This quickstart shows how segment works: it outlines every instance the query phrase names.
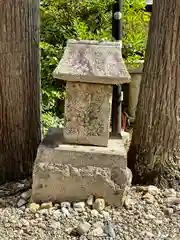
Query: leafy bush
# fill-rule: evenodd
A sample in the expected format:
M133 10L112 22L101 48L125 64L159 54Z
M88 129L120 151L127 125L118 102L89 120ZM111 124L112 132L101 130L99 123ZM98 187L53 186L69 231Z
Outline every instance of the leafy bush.
M41 2L41 45L41 68L42 90L42 103L43 121L45 128L53 125L55 126L59 124L59 118L62 118L63 114L63 107L61 103L64 98L64 86L61 81L56 80L52 78L52 73L61 58L67 39L84 39L107 40L112 40L111 31L112 7L114 0L45 0ZM147 24L149 21L149 15L144 12L144 0L124 0L123 25L123 58L132 64L135 60L143 59L144 55L147 35Z
M124 0L123 22L123 34L124 32L123 41L123 55L126 61L133 67L135 66L137 61L139 60L143 60L144 58L146 47L146 43L148 35L148 26L150 18L150 14L146 12L145 11L145 0Z

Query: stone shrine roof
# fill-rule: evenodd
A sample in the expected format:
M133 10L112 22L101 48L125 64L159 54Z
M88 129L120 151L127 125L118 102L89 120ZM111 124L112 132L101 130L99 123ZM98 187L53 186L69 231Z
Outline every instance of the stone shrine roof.
M121 42L107 42L83 40L78 41L74 40L68 40L63 56L53 73L53 77L58 79L62 79L67 81L82 82L94 83L111 84L121 84L130 82L130 76L122 58L121 47Z

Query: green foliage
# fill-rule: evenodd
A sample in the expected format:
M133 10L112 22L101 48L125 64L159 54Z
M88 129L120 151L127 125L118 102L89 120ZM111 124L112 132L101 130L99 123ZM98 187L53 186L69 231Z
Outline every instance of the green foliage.
M146 42L148 34L148 25L150 18L150 14L146 12L145 11L145 0L124 0L123 22L123 34L124 32L123 41L123 54L125 58L125 59L132 67L136 66L136 62L139 60L143 60L144 58L146 46Z
M45 0L41 2L41 68L42 90L42 99L43 121L46 127L59 124L59 118L62 117L63 110L59 105L59 100L64 99L64 88L59 81L52 78L52 73L61 57L63 53L63 50L66 44L67 39L85 39L108 40L112 40L111 31L112 5L115 0ZM149 21L149 15L143 11L144 7L144 0L124 0L123 25L123 56L128 63L132 64L136 60L143 59L144 55L147 35L147 24Z

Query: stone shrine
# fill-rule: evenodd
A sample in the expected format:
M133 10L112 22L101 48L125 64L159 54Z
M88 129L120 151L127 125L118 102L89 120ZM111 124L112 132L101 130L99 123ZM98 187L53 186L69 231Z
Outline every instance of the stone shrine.
M121 205L126 186L130 185L132 176L130 171L127 167L126 153L122 139L109 138L112 97L112 85L117 84L130 83L130 76L123 61L121 51L121 42L114 42L82 41L69 40L66 47L64 54L53 74L54 78L61 79L67 81L66 87L65 110L65 129L50 129L40 145L38 151L34 166L33 176L32 197L34 202L44 202L51 201L55 202L70 201L78 201L85 200L92 194L97 197L103 197L109 205L119 206Z

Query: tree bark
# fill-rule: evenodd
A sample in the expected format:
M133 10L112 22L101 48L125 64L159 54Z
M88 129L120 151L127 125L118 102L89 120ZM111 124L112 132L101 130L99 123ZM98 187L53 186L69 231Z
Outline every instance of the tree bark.
M138 104L136 114L136 122L133 133L131 145L128 154L128 163L134 175L133 183L150 184L154 184L163 187L170 187L179 188L180 180L180 8L178 0L153 0L153 10L151 18L147 48L141 86Z
M0 170L0 183L25 177L31 174L33 162L36 156L37 148L40 141L41 132L40 129L40 85L39 62L39 0L0 0Z

